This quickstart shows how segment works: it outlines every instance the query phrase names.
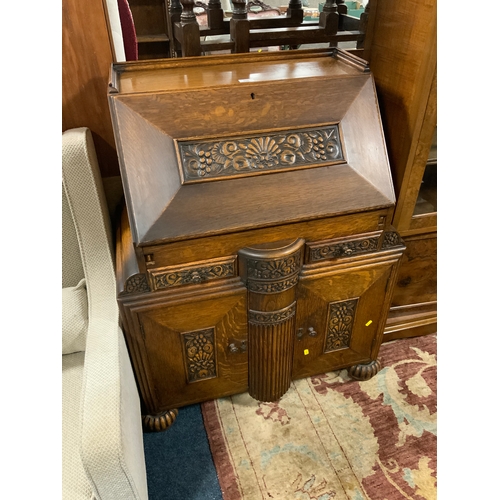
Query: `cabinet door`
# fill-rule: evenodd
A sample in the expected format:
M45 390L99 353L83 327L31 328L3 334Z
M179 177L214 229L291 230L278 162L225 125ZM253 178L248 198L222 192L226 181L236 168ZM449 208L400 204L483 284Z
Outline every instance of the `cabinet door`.
M246 350L247 328L246 289L224 295L199 296L194 300L173 302L139 311L136 316L142 336L145 355L148 384L155 401L154 408L148 408L152 413L205 400L245 391L248 386L247 354Z
M297 311L293 377L295 379L335 370L356 364L369 362L373 352L377 352L388 309L386 289L391 275L392 265L387 263L356 270L350 269L335 270L334 267L300 279L297 291Z

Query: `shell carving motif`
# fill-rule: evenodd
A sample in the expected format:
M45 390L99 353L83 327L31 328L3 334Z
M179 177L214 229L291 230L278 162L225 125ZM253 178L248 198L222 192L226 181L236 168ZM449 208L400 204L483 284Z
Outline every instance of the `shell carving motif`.
M279 134L258 136L247 138L233 138L221 141L197 142L191 141L179 142L179 147L185 181L190 181L211 178L216 178L243 173L243 174L301 167L317 164L328 164L334 162L344 161L338 126L335 125L319 129L310 129Z

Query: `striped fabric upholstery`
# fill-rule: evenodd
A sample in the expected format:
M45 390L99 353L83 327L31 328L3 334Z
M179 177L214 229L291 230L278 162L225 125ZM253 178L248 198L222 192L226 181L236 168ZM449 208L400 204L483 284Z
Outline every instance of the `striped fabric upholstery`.
M63 482L64 500L88 498L89 491L95 498L104 500L147 499L147 488L139 397L127 349L118 322L111 230L102 183L90 130L85 127L63 132L63 168L62 177L64 193L77 238L86 283L88 306L88 326L85 352L63 356ZM63 283L69 283L74 277L66 281L63 275Z

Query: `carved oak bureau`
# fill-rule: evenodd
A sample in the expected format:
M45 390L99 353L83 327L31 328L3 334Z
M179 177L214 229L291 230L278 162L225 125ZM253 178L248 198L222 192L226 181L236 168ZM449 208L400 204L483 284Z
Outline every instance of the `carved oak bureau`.
M175 418L178 407L247 391L259 401L277 401L288 389L292 380L346 367L354 378L367 379L381 369L377 357L389 308L394 281L404 245L390 225L395 199L372 74L364 61L338 49L210 56L117 64L112 66L109 98L126 202L117 236L117 294L124 329L142 399L145 425L151 429L165 429Z

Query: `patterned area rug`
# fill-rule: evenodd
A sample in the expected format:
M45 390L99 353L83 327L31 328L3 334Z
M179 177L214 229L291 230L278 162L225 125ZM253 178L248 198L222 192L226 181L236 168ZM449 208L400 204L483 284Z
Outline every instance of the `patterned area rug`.
M278 403L258 403L246 393L201 404L205 425L224 500L292 499L309 500L351 499L355 500L436 499L436 385L437 380L436 351L436 335L400 340L382 345L379 356L383 369L369 381L359 382L349 379L346 369L295 381Z

